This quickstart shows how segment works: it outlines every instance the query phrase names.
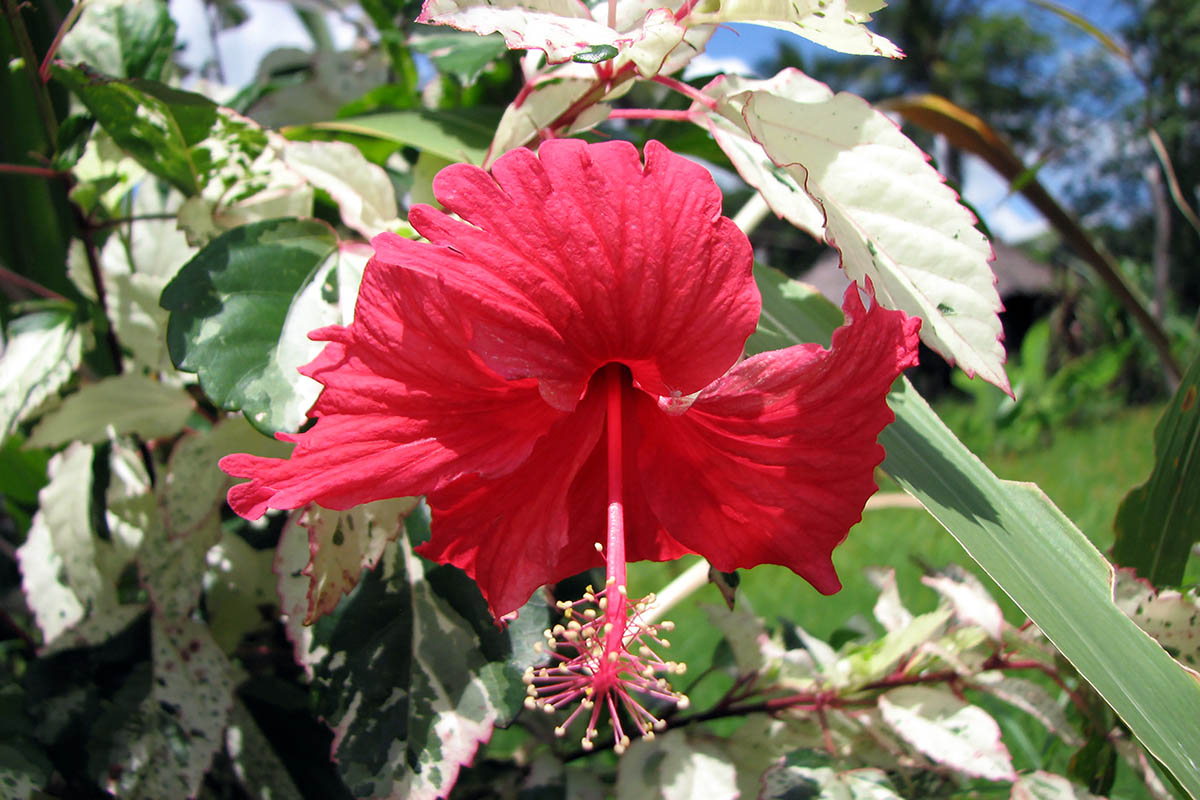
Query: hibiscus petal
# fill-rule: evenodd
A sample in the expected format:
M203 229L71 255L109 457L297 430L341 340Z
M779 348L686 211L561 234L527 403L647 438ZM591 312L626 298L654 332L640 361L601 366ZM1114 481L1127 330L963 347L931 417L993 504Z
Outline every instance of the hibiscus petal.
M571 484L600 439L604 420L603 394L593 392L553 427L518 468L503 477L491 479L467 477L430 494L427 499L433 513L430 540L416 549L424 557L461 568L476 582L496 619L522 606L539 586L559 580L604 562L592 545L591 521L578 516L567 498ZM603 507L596 511L602 521Z
M365 273L352 326L316 330L311 337L331 342L303 372L326 385L310 413L318 422L305 433L278 437L298 444L289 459L269 459L239 453L222 459L219 466L232 476L253 479L230 489L229 503L242 517L257 518L269 508L295 508L312 502L337 510L380 499L424 494L472 472L493 476L511 471L527 457L534 444L563 414L545 405L533 381L506 381L487 368L467 347L468 328L434 278L371 260Z
M539 442L527 460L513 472L497 479L466 478L428 496L433 515L431 540L417 549L421 555L462 568L479 586L496 618L521 607L535 590L605 562L594 545L605 541L607 514L607 447L601 435L605 428L605 395L598 376L574 412L561 421ZM692 552L669 536L649 507L635 470L637 433L634 427L634 391L628 382L624 409L625 463L624 510L627 560L670 560Z
M544 142L537 155L521 148L503 156L489 173L467 164L453 165L438 174L433 186L439 201L465 223L424 205L413 208L409 222L433 244L412 242L385 234L374 241L380 259L438 275L450 289L460 291L473 322L471 346L491 368L506 378L536 378L547 401L565 411L575 406L595 370L611 360L628 364L638 385L659 396L693 394L719 377L734 363L757 322L761 301L752 277L752 252L747 239L721 212L721 195L707 171L651 141L646 147L644 165L633 145L622 141L590 145L575 139Z
M866 311L855 287L848 289L843 306L848 322L834 333L831 349L806 344L758 355L738 364L723 378L700 394L687 412L678 416L665 415L651 397L639 400L638 417L643 433L638 460L650 506L674 537L724 571L767 563L786 565L827 595L841 589L830 555L861 516L863 505L876 488L872 472L885 456L877 435L894 417L885 400L889 387L902 370L916 363L919 320L874 304Z

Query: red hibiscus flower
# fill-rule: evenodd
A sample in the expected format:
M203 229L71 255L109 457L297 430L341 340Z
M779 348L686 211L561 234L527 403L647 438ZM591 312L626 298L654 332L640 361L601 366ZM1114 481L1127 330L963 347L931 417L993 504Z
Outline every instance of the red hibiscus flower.
M826 594L841 588L830 557L876 488L872 472L884 456L876 436L893 418L884 397L898 373L915 362L919 320L863 302L853 287L844 298L845 325L834 333L831 349L802 344L738 361L761 311L748 240L721 212L721 195L707 171L651 141L643 161L629 143L556 140L506 154L488 172L469 165L453 165L437 175L433 191L453 217L427 206L413 207L409 221L428 243L386 234L376 237L351 326L316 330L311 338L330 342L304 373L323 384L310 431L280 437L297 445L289 460L234 455L221 460L226 473L252 479L229 490L229 503L243 517L315 503L336 510L384 498L425 494L432 511L432 538L419 553L463 569L476 581L497 617L520 607L536 588L608 561L610 585L591 597L619 624L568 638L589 643L556 658L566 665L619 650L650 629L626 625L624 562L700 553L721 571L767 563L788 566ZM606 693L594 664L577 687L559 674L560 697L591 702Z

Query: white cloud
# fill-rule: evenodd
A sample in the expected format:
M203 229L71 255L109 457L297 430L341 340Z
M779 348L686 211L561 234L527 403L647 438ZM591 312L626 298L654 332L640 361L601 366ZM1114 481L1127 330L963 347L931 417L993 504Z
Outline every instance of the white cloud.
M717 73L733 74L752 77L758 77L757 72L743 58L736 56L725 56L715 57L706 52L702 52L692 59L684 70L683 76L684 80L689 80L695 77Z

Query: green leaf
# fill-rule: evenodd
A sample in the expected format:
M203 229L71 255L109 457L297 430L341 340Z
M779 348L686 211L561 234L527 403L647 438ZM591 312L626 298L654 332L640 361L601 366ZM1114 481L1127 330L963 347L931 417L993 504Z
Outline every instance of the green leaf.
M889 632L881 639L851 652L844 665L840 664L830 677L845 685L851 686L868 684L882 679L896 669L902 660L920 646L931 641L944 632L945 626L951 616L951 610L943 607L932 612L915 617L902 628Z
M1036 487L1000 480L960 443L907 382L900 383L888 398L897 419L879 437L888 455L883 466L904 489L921 501L1114 709L1143 744L1194 797L1200 798L1200 764L1193 746L1196 719L1200 719L1200 685L1116 607L1112 600L1112 569L1091 543ZM768 278L758 281L767 306L782 307L780 284ZM782 322L802 326L810 304L821 302L812 297Z
M70 63L84 62L91 68L114 77L162 80L174 52L176 27L165 4L156 0L89 0L77 22L63 39L58 52L59 58Z
M282 219L252 223L220 235L188 262L162 292L161 305L171 313L167 334L171 358L179 369L196 373L208 397L225 408L243 410L254 427L267 433L298 428L320 387L294 371L318 353L322 345L307 340L308 331L341 318L321 300L320 291L327 269L337 268L336 259L321 269L337 249L337 238L326 224L313 220Z
M497 35L480 36L470 32L428 28L430 32L414 34L409 40L412 48L430 58L438 72L455 77L464 86L472 85L487 66L507 51L503 36Z
M1156 426L1154 437L1156 459L1154 469L1146 483L1130 492L1118 510L1114 526L1116 535L1112 556L1115 562L1135 569L1138 575L1158 586L1179 585L1183 579L1185 567L1192 545L1200 540L1200 355L1189 367L1173 399Z
M196 406L190 395L181 388L164 384L143 375L132 373L111 377L85 386L42 419L29 437L29 445L35 447L54 447L75 440L91 443L105 442L113 432L117 435L136 434L147 440L177 434Z
M23 420L70 379L80 364L82 355L82 338L70 313L63 311L43 311L23 316L11 322L6 332L7 341L0 359L0 422L0 442L12 433L16 424Z
M452 161L482 164L495 131L496 116L494 112L481 108L465 110L447 110L415 109L383 113L316 123L312 127L319 130L339 131L377 137L430 152Z
M591 46L573 56L572 61L579 63L583 63L594 64L612 60L618 55L619 51L615 46L604 44Z
M186 195L195 195L201 190L203 166L194 161L190 148L205 138L219 116L217 106L201 95L174 89L149 81L139 79L119 80L73 68L55 66L54 75L78 97L117 144L152 173L168 181Z
M462 765L471 762L480 743L489 739L494 724L509 719L524 695L524 686L499 663L487 661L469 624L436 595L425 578L422 562L414 556L402 536L378 569L367 574L347 603L327 644L331 654L318 667L316 680L321 687L318 712L334 728L338 764L345 782L355 797L430 799L447 795Z

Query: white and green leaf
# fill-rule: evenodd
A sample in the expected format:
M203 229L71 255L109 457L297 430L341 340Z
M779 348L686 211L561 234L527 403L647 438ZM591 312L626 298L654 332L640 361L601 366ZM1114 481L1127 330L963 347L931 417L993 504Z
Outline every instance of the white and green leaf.
M823 46L845 53L860 55L879 55L897 59L904 55L892 42L866 28L872 13L885 7L883 0L791 0L785 3L774 0L717 0L717 2L700 3L691 18L695 22L713 24L742 23L766 26L793 33Z
M319 384L295 371L318 354L324 344L308 340L307 333L320 326L341 321L340 307L324 299L325 284L332 270L338 269L337 238L327 226L319 221L278 219L246 225L219 236L187 263L163 291L161 303L171 314L166 337L176 367L196 374L211 400L229 409L242 409L251 423L264 432L298 429L320 390Z
M348 594L358 582L363 570L375 568L387 547L404 531L404 519L417 505L417 498L399 498L377 501L357 506L345 511L333 511L311 504L303 513L299 523L308 531L310 560L302 573L309 578L308 605L304 620L307 625L334 609L344 594Z
M936 574L921 577L922 583L934 589L954 610L955 615L962 624L978 626L997 642L1001 642L1005 623L1002 611L980 580L968 571L956 565L950 565Z
M301 800L304 796L299 791L272 743L259 727L251 714L240 700L235 699L224 734L224 748L236 777L247 794L255 800Z
M1041 770L1022 776L1013 784L1010 800L1104 800L1104 798L1090 793L1080 786L1073 784L1063 776Z
M98 444L114 435L134 434L148 441L177 433L195 408L195 401L181 388L165 384L138 373L127 373L84 386L41 420L31 433L29 445L35 447L54 447L73 441Z
M83 338L71 314L65 311L43 311L19 317L9 324L0 361L0 407L0 443L9 436L17 424L23 421L71 379L82 360Z
M898 794L882 770L868 768L839 772L830 767L792 765L784 763L772 767L763 774L761 800L788 800L792 798L812 798L816 800L899 800L902 796Z
M51 459L49 467L50 482L39 492L39 507L25 542L17 551L26 601L33 613L45 643L49 645L94 614L102 615L102 622L79 631L71 640L74 645L102 641L130 620L119 611L115 588L115 574L105 570L118 566L113 558L106 558L113 545L95 535L91 519L94 451L91 446L75 443Z
M620 760L616 790L616 800L636 800L640 798L659 797L669 800L734 800L738 797L737 770L721 742L710 737L683 730L673 730L650 739L637 739Z
M1155 590L1147 581L1138 578L1130 569L1121 569L1116 572L1114 584L1114 601L1132 620L1183 665L1200 675L1200 600L1194 587L1185 593L1172 589Z
M785 169L825 212L824 238L839 251L846 274L864 287L869 279L881 304L922 318L921 340L952 362L1008 391L998 312L1001 306L989 262L993 254L985 237L975 228L975 219L919 150L892 121L855 95L834 92L798 71L788 69L768 81L714 86L719 94L739 85L745 88L739 95L726 94L719 109L727 120L745 129L777 167Z
M284 145L282 156L287 166L301 175L314 186L327 192L337 204L344 224L368 239L382 232L396 231L404 222L400 219L393 186L385 171L379 166L368 161L356 147L345 142L293 141Z
M150 692L138 707L133 718L116 732L108 758L110 764L120 764L121 770L108 770L107 790L121 797L149 800L196 797L214 757L224 744L224 733L234 702L233 670L201 622L179 619L166 620L155 615L150 623L153 676Z
M885 692L879 699L879 707L883 720L904 740L933 761L968 775L993 780L1015 780L1016 776L1008 751L1001 739L1001 731L995 720L982 708L965 703L953 694L948 687L906 686Z
M433 591L425 576L423 566L402 536L378 569L367 574L350 599L329 640L330 655L317 667L316 680L321 687L319 712L333 729L335 753L344 782L355 796L419 800L444 797L453 785L461 766L471 762L480 744L489 740L494 724L511 718L523 701L524 687L501 661L488 661L471 626Z
M1041 686L1029 680L1010 676L1000 671L986 671L971 678L972 685L995 696L1030 715L1069 745L1078 747L1083 745L1085 741L1075 726L1068 719L1061 705Z

